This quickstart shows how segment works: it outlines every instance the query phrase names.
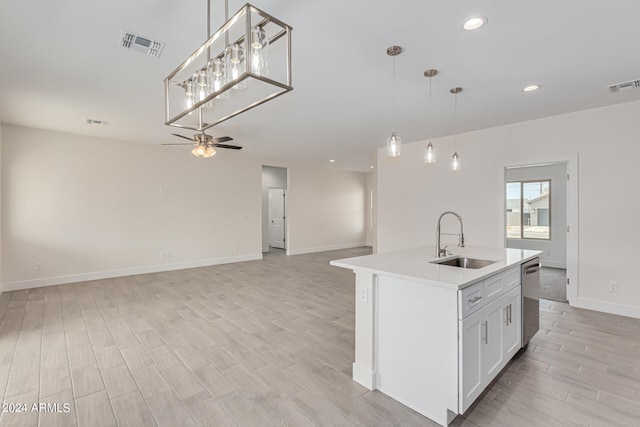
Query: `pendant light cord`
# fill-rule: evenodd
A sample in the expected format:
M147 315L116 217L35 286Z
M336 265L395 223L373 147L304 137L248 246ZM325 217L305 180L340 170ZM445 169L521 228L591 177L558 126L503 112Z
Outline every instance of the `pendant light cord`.
M431 143L432 135L432 77L429 77L429 128L429 139Z
M457 115L458 115L457 110L457 99L458 93L454 93L454 130L455 134L454 141L454 152L457 152L457 135L458 131L457 122L458 122Z
M396 130L396 117L397 111L396 80L396 74L395 59L395 55L392 57L393 61L393 74L392 72L393 78L393 109L394 109L392 117L393 117L393 122L392 124L394 134Z

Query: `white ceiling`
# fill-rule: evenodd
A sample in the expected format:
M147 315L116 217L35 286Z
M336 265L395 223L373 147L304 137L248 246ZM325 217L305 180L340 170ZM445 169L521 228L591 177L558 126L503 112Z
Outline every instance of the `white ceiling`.
M428 80L422 75L426 68L437 68L441 73L433 79L433 137L454 134L452 86L461 86L464 90L458 97L458 131L463 132L640 99L640 90L610 94L606 85L640 78L640 56L634 51L640 35L640 0L564 0L560 1L450 0L323 0L256 0L251 3L293 26L293 91L209 130L215 136L229 135L251 155L329 165L328 159L336 159L331 167L368 171L376 148L382 147L392 130L393 114L397 115L397 131L405 143L428 138ZM206 0L0 0L0 122L150 144L174 142L176 129L164 125L163 79L206 39ZM122 28L168 43L159 60L121 48L117 42ZM392 109L392 59L386 55L386 47L399 44L405 51L396 58L397 112ZM471 15L487 15L489 24L473 33L461 30L461 22ZM223 0L212 0L212 29L223 23ZM86 125L86 117L110 121L110 127ZM538 92L525 93L520 89L533 82L543 86ZM165 147L177 156L190 154L185 147ZM230 0L231 14L245 3Z

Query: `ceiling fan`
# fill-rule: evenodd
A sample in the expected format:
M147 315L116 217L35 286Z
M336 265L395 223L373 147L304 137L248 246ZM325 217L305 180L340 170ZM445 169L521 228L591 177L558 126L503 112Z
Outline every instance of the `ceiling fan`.
M241 146L226 144L224 142L232 141L234 139L228 136L218 137L215 138L203 132L193 136L193 138L189 138L179 134L172 134L172 135L191 141L188 143L165 143L161 145L186 145L190 144L194 147L191 153L198 157L210 157L216 154L215 148L222 148L236 150L242 149Z

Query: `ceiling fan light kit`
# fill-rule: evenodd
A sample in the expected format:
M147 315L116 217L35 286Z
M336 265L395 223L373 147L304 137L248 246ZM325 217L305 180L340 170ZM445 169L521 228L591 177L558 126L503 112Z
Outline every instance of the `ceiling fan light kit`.
M269 14L247 3L228 20L164 80L165 114L165 124L201 132L209 128L292 90L291 65L291 27Z
M177 137L190 141L189 143L165 143L161 145L187 145L191 144L193 148L191 152L194 156L198 157L209 158L216 154L215 148L220 148L236 150L241 150L243 147L236 145L224 144L224 142L232 141L234 139L228 136L218 137L213 137L203 132L199 134L195 134L192 139L179 134L171 134Z

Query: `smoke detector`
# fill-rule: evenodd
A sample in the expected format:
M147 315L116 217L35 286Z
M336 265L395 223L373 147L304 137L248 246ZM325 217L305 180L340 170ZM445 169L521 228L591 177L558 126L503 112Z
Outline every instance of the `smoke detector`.
M629 81L616 84L609 86L608 87L609 91L613 93L625 91L633 89L637 89L640 88L640 80L636 80L632 81Z
M124 48L142 53L147 55L158 58L162 52L165 46L165 43L153 40L147 37L141 36L130 31L122 29L120 36L119 43Z

